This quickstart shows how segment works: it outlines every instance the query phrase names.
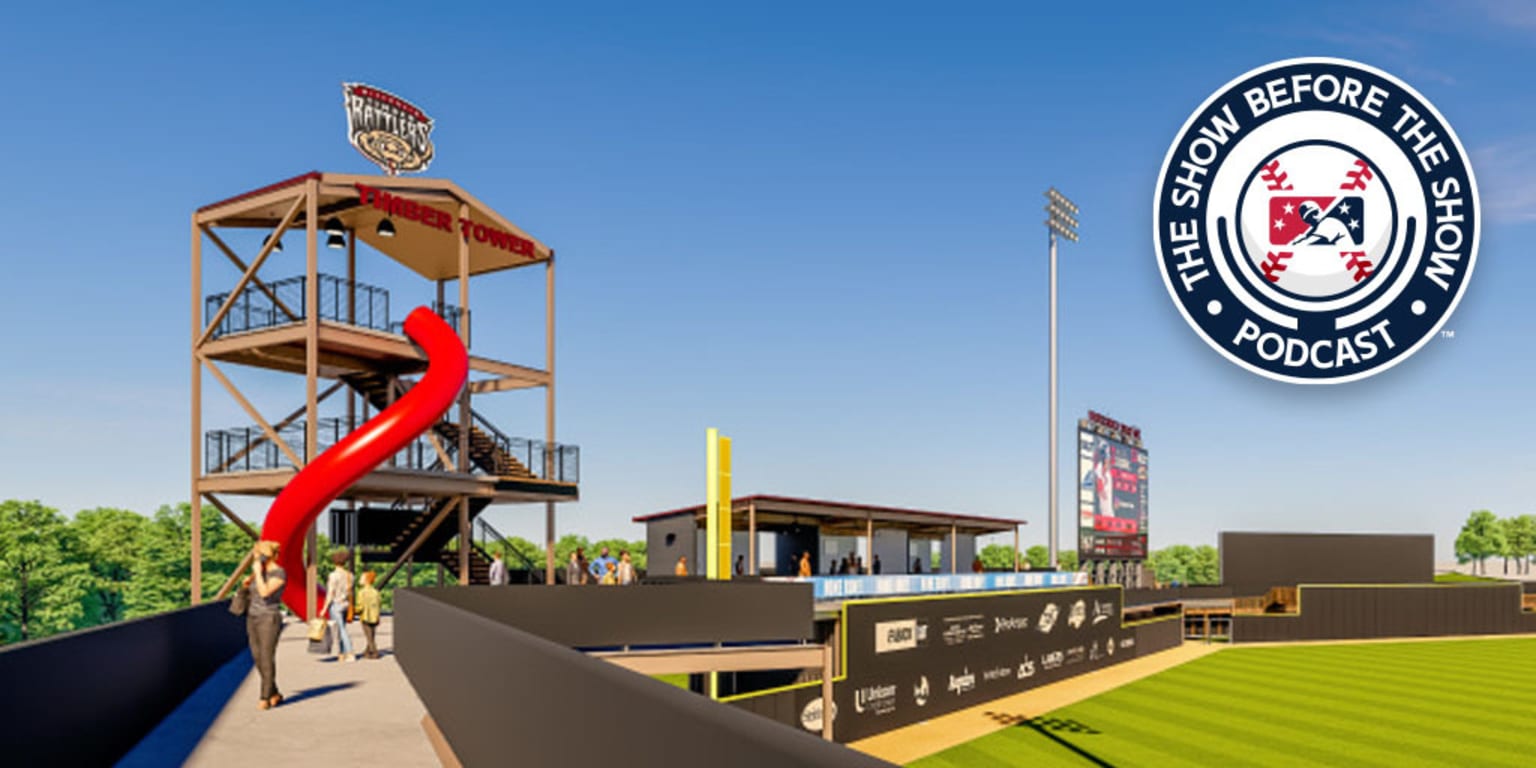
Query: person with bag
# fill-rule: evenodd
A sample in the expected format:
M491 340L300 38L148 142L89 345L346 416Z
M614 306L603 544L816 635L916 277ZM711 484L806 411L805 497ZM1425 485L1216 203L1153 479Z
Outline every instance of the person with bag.
M346 626L347 622L351 620L352 608L352 575L345 567L351 555L343 548L332 554L334 568L327 581L325 614L329 617L335 633L336 658L342 662L356 661L350 636Z
M283 698L275 684L275 655L278 637L282 629L282 595L287 574L277 563L280 546L276 541L262 540L253 547L252 573L243 580L241 590L246 592L246 623L249 646L259 677L259 708L265 710L280 704Z
M362 573L362 585L359 589L356 600L357 616L362 625L366 641L366 648L362 656L367 659L380 659L375 643L375 636L381 613L381 594L374 586L376 575L372 570Z

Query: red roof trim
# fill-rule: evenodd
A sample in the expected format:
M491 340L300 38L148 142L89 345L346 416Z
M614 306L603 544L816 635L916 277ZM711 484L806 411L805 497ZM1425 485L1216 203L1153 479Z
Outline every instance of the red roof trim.
M317 171L312 171L259 189L241 194L197 209L198 214L215 208L297 184L312 179L321 179L321 173Z
M988 517L874 505L770 495L752 495L744 497L737 497L732 500L733 504L748 502L772 502L806 504L862 511L883 512L926 516L951 520L1013 525L1029 524L1025 520ZM704 505L700 504L666 511L634 517L631 522L641 523L683 514L696 514L704 510Z

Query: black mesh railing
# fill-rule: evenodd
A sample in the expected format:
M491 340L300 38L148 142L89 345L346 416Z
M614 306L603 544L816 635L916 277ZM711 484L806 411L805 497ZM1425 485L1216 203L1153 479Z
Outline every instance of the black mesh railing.
M467 325L468 323L469 311L465 310L461 312L460 308L455 305L433 301L430 306L433 312L441 318L457 332L460 328L461 313ZM404 335L403 327L404 323L403 318L401 321L390 323L387 330L393 334ZM467 337L465 346L469 345Z
M267 289L251 284L241 291L214 331L213 338L302 322L308 315L306 304L306 277L298 276L265 284ZM390 296L385 289L329 275L318 275L319 319L403 335L403 319L392 322ZM432 311L447 322L456 332L460 329L461 317L467 328L469 313L452 304L431 302ZM208 295L205 301L205 322L211 322L230 293Z
M287 469L295 466L286 453L257 426L219 430L205 432L205 471L209 474ZM457 446L441 444L450 461L445 465L436 448L425 435L413 441L391 457L389 466L428 471L442 471L455 465ZM317 450L322 452L341 440L349 432L345 418L323 418L318 421ZM302 459L305 449L305 422L301 420L276 430L280 440Z
M579 484L579 448L573 445L551 444L543 441L509 436L503 433L477 412L471 410L475 424L488 435L498 450L515 459L530 471L534 477L555 482Z
M232 334L301 322L307 317L305 275L266 283L267 291L254 284L247 285L235 299L229 311L214 330L214 338ZM391 330L389 293L384 289L334 276L322 274L318 276L319 319L345 323L387 332ZM211 321L230 294L226 292L208 296L205 301L205 322Z

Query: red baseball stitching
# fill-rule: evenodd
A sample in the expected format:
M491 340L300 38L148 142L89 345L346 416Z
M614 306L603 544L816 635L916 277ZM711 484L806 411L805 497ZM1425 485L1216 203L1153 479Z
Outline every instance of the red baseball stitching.
M1279 170L1280 165L1278 159L1264 165L1260 177L1267 185L1267 189L1283 191L1293 189L1292 185L1286 183L1287 174Z
M1356 159L1354 163L1355 169L1346 173L1347 180L1339 186L1341 190L1366 190L1367 182L1372 179L1373 175L1368 165L1364 160Z
M1372 274L1372 262L1364 258L1367 254L1362 251L1343 251L1339 255L1346 260L1346 269L1354 270L1354 281L1358 283Z
M1279 273L1286 270L1287 266L1284 262L1293 256L1293 252L1269 252L1266 256L1266 260L1260 264L1261 269L1268 281L1273 282L1279 282Z

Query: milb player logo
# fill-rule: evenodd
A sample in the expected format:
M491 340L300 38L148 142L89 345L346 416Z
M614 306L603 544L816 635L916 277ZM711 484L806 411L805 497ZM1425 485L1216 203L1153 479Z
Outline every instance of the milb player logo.
M1295 383L1340 383L1361 379L1390 368L1422 347L1444 324L1464 292L1475 263L1480 223L1476 182L1459 138L1429 102L1395 77L1364 65L1336 59L1293 59L1250 71L1216 92L1189 118L1165 157L1154 205L1154 235L1165 285L1187 322L1213 347L1240 366L1270 378Z

